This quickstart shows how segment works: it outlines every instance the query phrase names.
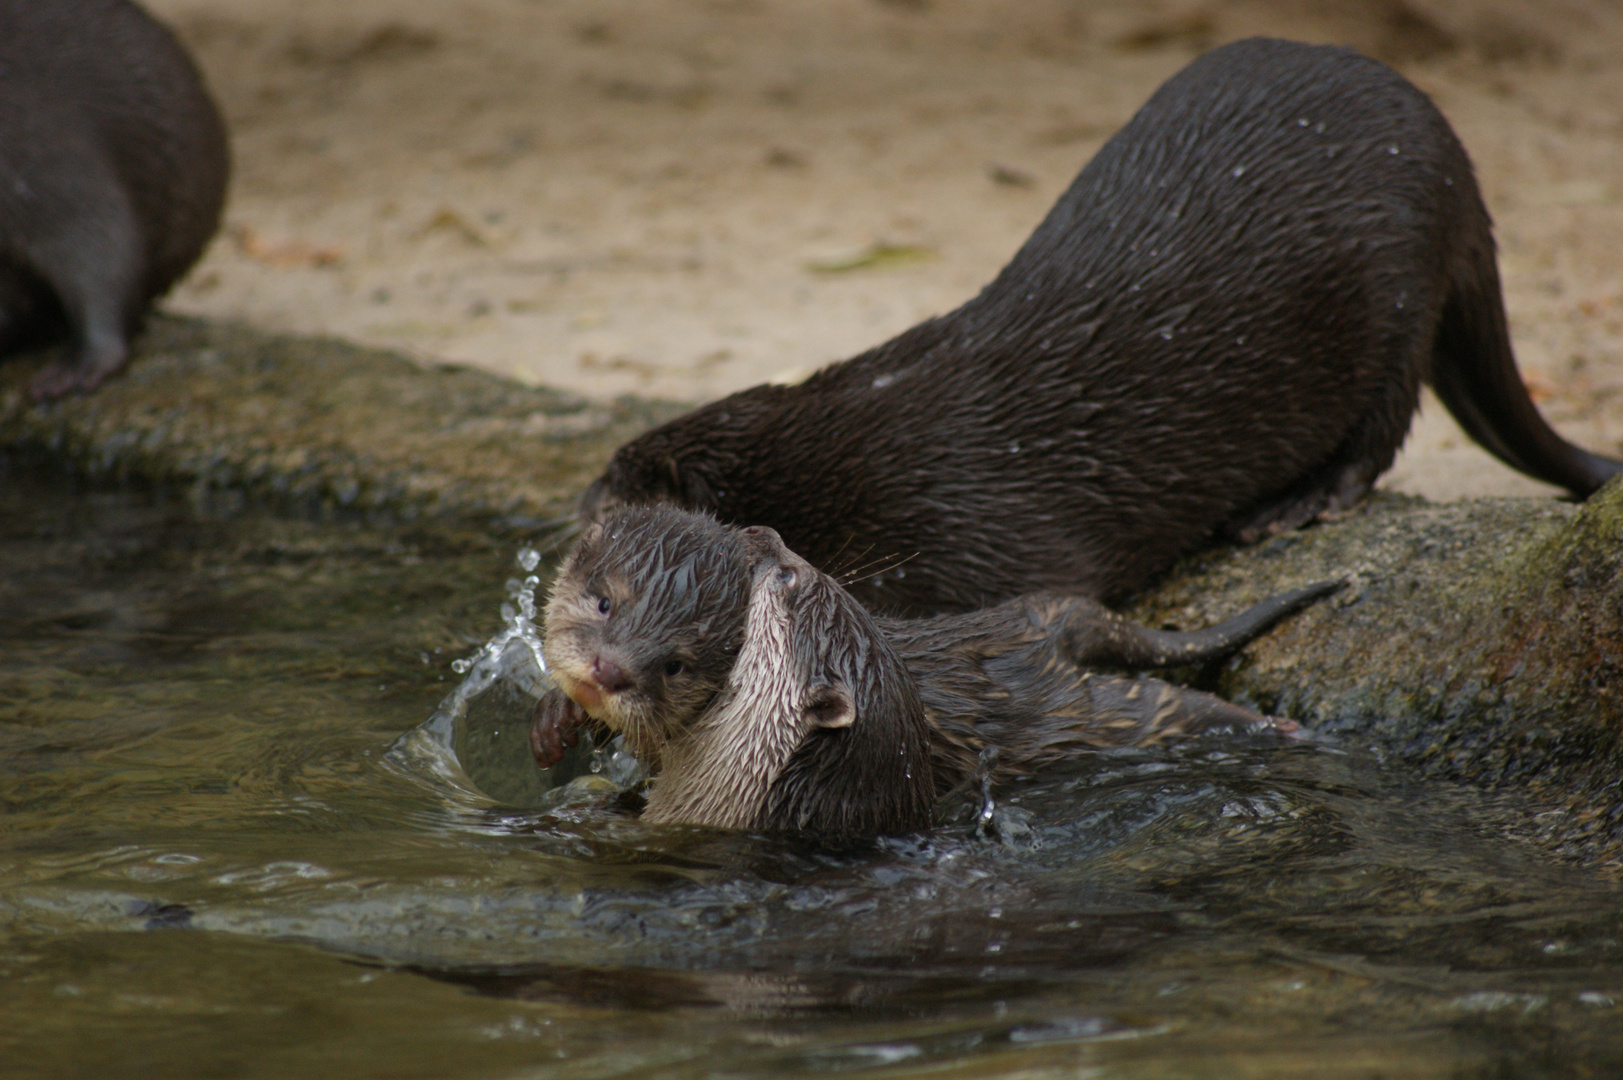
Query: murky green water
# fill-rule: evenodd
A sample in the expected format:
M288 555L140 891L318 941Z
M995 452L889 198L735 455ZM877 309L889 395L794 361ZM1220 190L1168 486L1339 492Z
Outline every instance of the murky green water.
M0 474L0 1075L11 1077L537 1077L785 1075L1191 1077L1514 1077L1623 1075L1623 891L1602 876L1559 865L1512 837L1527 815L1514 798L1409 782L1368 750L1208 739L1168 752L1107 754L999 793L1001 829L982 835L969 818L930 835L837 854L741 835L645 828L590 791L547 810L509 754L523 732L507 721L523 703L486 696L457 740L467 771L414 731L457 680L448 666L494 632L513 553L509 545L252 518L197 522L176 503L85 491L15 472Z

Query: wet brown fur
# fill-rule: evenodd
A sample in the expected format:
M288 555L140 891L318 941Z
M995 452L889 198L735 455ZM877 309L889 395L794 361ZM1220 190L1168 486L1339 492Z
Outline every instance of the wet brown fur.
M645 816L650 820L838 835L867 835L923 828L937 797L972 775L984 750L997 747L999 777L1026 773L1088 749L1150 743L1216 726L1267 726L1274 722L1211 695L1150 679L1095 673L1087 666L1158 667L1204 662L1236 650L1270 625L1337 587L1327 583L1273 598L1220 625L1189 634L1140 628L1088 598L1034 593L981 611L916 620L872 618L839 583L798 557L768 528L726 529L705 516L662 507L621 509L585 537L566 563L548 606L547 655L555 671L583 664L572 612L597 609L596 595L659 598L669 591L644 575L663 573L673 551L697 554L730 533L698 592L717 591L714 601L681 591L684 606L637 605L634 624L652 673L672 642L683 642L691 655L707 632L723 635L728 647L703 652L719 666L695 675L709 694L666 701L652 713L617 705L592 712L659 773ZM563 690L550 692L537 708L532 739L539 761L550 765L586 713ZM697 609L709 614L702 634L683 619ZM623 584L589 593L587 582L604 579Z
M659 768L661 748L706 708L723 685L742 643L749 592L749 557L737 531L708 519L671 508L633 508L588 527L560 567L545 608L546 657L554 679L580 696L603 699L588 711L556 692L543 701L570 725L587 715L625 734L629 750L651 768ZM605 694L604 669L626 683Z
M1490 223L1464 149L1431 100L1391 69L1348 50L1252 38L1211 51L1169 80L1085 168L1005 269L974 300L793 387L756 386L695 411L624 446L581 502L587 518L627 503L661 500L711 512L727 523L770 525L813 564L830 571L853 551L903 561L850 587L870 609L897 613L966 611L1038 588L1115 600L1139 588L1180 556L1227 534L1251 539L1354 504L1394 459L1427 378L1469 434L1512 466L1586 496L1623 466L1568 445L1539 416L1517 374L1507 332Z

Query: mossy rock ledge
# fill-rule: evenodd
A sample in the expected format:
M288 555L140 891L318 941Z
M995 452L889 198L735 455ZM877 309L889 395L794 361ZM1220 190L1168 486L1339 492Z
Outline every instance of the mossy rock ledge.
M1267 595L1326 577L1349 579L1341 594L1287 621L1225 664L1189 676L1263 710L1296 718L1312 730L1372 744L1396 770L1525 790L1541 812L1517 831L1593 867L1623 865L1623 484L1615 482L1581 506L1548 500L1490 499L1443 505L1383 493L1346 517L1246 548L1213 550L1188 561L1128 609L1132 617L1153 625L1200 626L1218 620ZM179 488L210 506L258 505L304 516L342 516L523 534L561 516L621 442L682 408L628 397L605 403L334 341L270 335L235 325L157 316L138 340L130 369L94 394L36 406L27 400L26 383L45 355L0 363L0 452L43 457L90 477Z
M1623 481L1615 480L1582 505L1535 499L1481 499L1443 505L1381 493L1343 520L1304 529L1249 548L1212 552L1188 561L1129 611L1143 623L1194 626L1216 620L1270 593L1329 577L1349 579L1343 592L1286 622L1205 678L1224 694L1271 713L1291 716L1313 731L1370 742L1395 769L1526 791L1542 811L1515 829L1584 862L1618 868L1623 849Z
M186 490L210 506L250 503L304 516L362 517L378 522L439 522L516 528L566 513L573 498L596 476L617 444L683 409L678 405L627 398L603 403L446 364L422 365L400 355L332 340L269 334L231 324L155 315L136 341L130 367L94 393L35 406L26 393L28 378L54 351L0 363L0 449L22 456L45 456L94 478L124 480Z

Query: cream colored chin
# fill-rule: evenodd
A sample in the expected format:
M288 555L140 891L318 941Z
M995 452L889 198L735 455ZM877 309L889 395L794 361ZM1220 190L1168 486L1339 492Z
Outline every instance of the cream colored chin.
M553 674L554 680L563 692L584 709L593 719L606 723L613 719L608 708L608 696L596 682L588 678L578 678L560 670L554 669Z

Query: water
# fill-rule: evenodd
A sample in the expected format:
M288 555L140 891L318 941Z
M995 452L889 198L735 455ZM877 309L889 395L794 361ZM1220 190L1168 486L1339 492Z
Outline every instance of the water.
M1367 749L1205 738L1171 750L1101 754L1023 783L967 792L936 832L837 852L710 830L646 828L624 812L618 786L577 759L543 780L524 762L524 689L500 680L437 738L429 719L462 678L450 667L498 631L517 544L261 518L199 519L179 501L95 491L14 471L0 478L0 1012L0 1076L685 1077L777 1075L1163 1077L1573 1077L1623 1074L1623 892L1605 875L1558 864L1516 838L1529 813L1514 796L1411 781Z

